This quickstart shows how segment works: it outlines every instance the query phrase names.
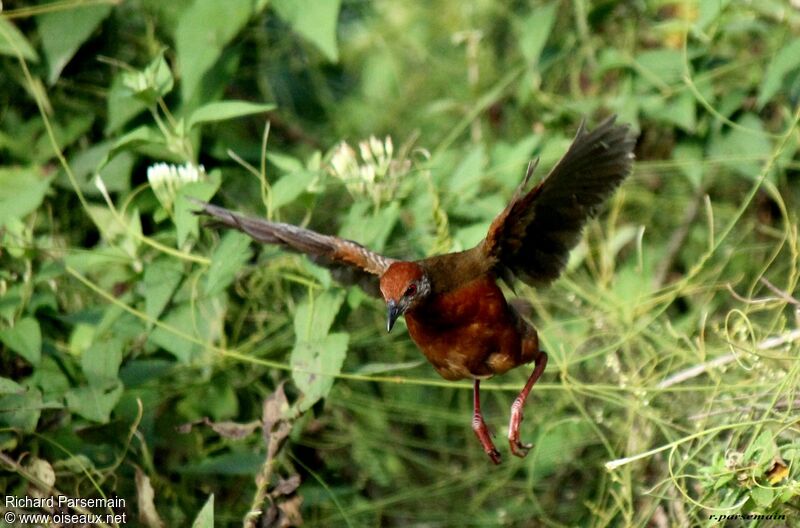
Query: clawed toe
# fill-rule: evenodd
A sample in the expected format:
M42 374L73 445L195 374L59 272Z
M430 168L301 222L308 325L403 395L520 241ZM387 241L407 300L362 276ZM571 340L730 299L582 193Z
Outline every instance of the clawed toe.
M532 443L523 443L518 440L510 440L509 444L512 454L516 456L521 458L525 458L530 450L534 447Z

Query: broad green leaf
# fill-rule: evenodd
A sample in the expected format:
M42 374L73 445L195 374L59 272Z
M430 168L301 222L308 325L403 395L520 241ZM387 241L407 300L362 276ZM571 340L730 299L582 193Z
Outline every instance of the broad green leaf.
M772 147L769 139L764 135L762 121L756 116L749 113L742 116L737 122L743 128L734 128L723 134L718 134L712 138L709 150L709 157L729 168L751 179L755 179L758 175L764 162L771 153Z
M7 55L16 57L18 52L26 61L36 62L40 61L38 55L25 36L11 21L3 17L0 17L0 55Z
M38 366L41 360L41 351L42 341L41 330L38 322L32 318L28 317L19 320L14 327L0 330L0 340L8 347L16 352L34 366Z
M156 345L172 354L180 361L188 364L199 351L199 345L181 336L157 326L150 335L148 340L150 344ZM170 310L163 319L164 324L184 334L200 339L196 334L191 305L187 303Z
M124 135L116 140L108 152L98 165L98 170L104 168L115 155L124 150L132 150L143 145L165 145L165 140L163 135L155 129L147 126L140 126Z
M315 173L304 169L299 170L285 175L272 185L271 190L271 205L273 209L277 209L287 204L292 202L306 190L315 177Z
M73 412L91 421L99 423L108 423L110 414L118 402L123 392L123 387L121 383L115 383L114 385L105 387L91 386L86 386L74 388L66 393L66 400L68 408Z
M479 185L483 175L487 159L486 153L483 144L476 145L478 146L471 147L450 177L448 183L449 194L460 202L470 198L474 196L478 193Z
M332 62L337 62L339 55L336 36L336 32L340 7L340 0L272 0L271 5L280 17L290 25L293 30L313 44Z
M123 349L124 342L118 338L96 340L81 356L81 363L82 369L90 386L97 387L108 387L118 380L118 374L120 365L122 361Z
M328 334L334 320L344 300L345 295L344 291L325 291L317 296L304 299L297 308L294 318L294 329L297 341L309 341L322 338Z
M8 394L0 396L0 429L7 427L14 429L19 429L21 432L28 433L35 431L43 406L41 391L34 389L30 389L21 394Z
M251 237L236 231L229 231L224 235L220 244L214 252L211 258L211 264L208 271L204 290L207 295L212 295L223 290L231 283L242 266L249 260L252 255L250 248Z
M123 127L126 123L147 109L147 104L134 97L132 92L125 86L122 73L114 77L108 92L107 99L107 116L105 132L108 135Z
M48 83L52 85L57 81L63 69L77 51L106 17L111 13L112 6L105 4L91 4L87 5L76 5L73 9L53 10L41 15L36 19L44 53L48 63Z
M641 102L641 107L645 115L667 124L676 125L684 130L688 132L693 132L696 125L696 108L695 99L693 95L686 90L673 97L666 99L659 95L654 95L647 97L642 97Z
M272 152L268 152L267 157L268 161L273 164L285 173L291 173L304 170L306 168L301 161L291 156L284 154Z
M699 189L703 181L704 169L703 160L704 162L703 148L694 143L684 142L677 145L673 152L673 160L677 163L678 167L691 184L695 190Z
M521 51L526 60L529 67L534 68L537 64L542 51L551 31L555 18L557 3L552 1L551 3L536 7L526 16L521 21L518 27L518 38Z
M100 192L94 181L95 175L99 174L106 188L110 192L127 191L130 187L131 174L135 160L133 153L126 151L122 151L111 160L106 162L108 154L114 143L110 141L104 141L95 144L79 152L70 158L69 162L74 177L82 191L86 194L93 196L99 196ZM54 184L60 187L72 190L72 184L65 171L60 170Z
M771 61L761 84L757 101L759 108L763 107L772 97L780 91L783 80L790 71L800 68L800 38L796 38L783 47L774 56Z
M300 341L296 343L291 353L292 377L296 385L303 393L303 398L297 402L297 409L302 412L310 408L318 401L327 396L333 385L335 375L339 374L346 355L350 335L343 333L334 333L321 338L308 341Z
M362 200L352 206L344 220L339 236L353 240L375 251L382 251L391 232L398 220L400 215L399 203L395 201L376 212L371 212L372 204Z
M26 391L25 387L10 379L4 377L0 377L0 395L9 394L20 394Z
M341 291L326 291L316 297L304 299L295 313L294 324L296 339L289 361L293 368L292 376L298 388L303 392L304 396L296 405L300 412L308 409L321 399L326 397L333 385L334 376L340 372L345 358L349 339L348 334L328 334L333 322L344 300L345 294Z
M214 528L214 496L212 493L203 507L195 519L192 525L192 528Z
M678 82L682 79L683 71L683 58L681 52L678 50L662 48L658 49L642 51L636 55L635 60L639 67L643 73L639 78L643 81L653 85L658 88Z
M145 266L144 274L145 298L145 312L152 319L158 319L178 286L183 276L183 264L176 259L163 257L156 259Z
M750 494L751 497L756 504L758 506L762 508L768 508L772 503L775 497L774 489L756 486L751 489Z
M253 0L230 0L223 2L216 0L195 0L191 6L184 11L178 23L175 35L175 44L181 72L181 92L183 101L188 101L197 89L204 75L220 57L224 48L240 31L248 21L253 13Z
M200 123L226 120L258 113L267 112L276 108L274 104L267 103L263 104L252 103L245 101L218 101L203 106L194 111L189 117L187 128L191 128Z
M20 219L37 209L42 202L50 186L52 176L45 177L39 167L0 167L0 227L3 227L10 219Z

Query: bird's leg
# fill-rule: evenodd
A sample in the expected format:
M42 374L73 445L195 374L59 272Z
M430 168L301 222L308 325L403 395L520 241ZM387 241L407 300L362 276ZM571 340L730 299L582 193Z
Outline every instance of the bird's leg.
M483 418L480 407L480 398L479 391L480 379L474 379L474 392L473 396L474 410L472 425L473 430L485 451L494 464L499 464L501 460L500 454L495 447L493 443L488 429Z
M520 424L523 419L523 407L532 388L543 372L546 366L548 357L544 351L539 351L538 355L535 360L535 365L534 369L526 383L512 405L508 436L510 447L512 454L522 458L526 456L528 452L533 446L533 444L523 444L520 440Z

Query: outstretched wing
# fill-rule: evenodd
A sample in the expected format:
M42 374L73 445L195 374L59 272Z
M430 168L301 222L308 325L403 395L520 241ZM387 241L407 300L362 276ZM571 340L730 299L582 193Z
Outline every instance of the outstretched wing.
M380 297L379 278L394 260L373 252L355 242L337 237L325 235L294 225L267 221L240 215L224 208L200 201L194 200L202 209L195 214L204 214L214 218L216 224L239 230L261 243L279 245L287 249L306 254L316 263L330 269L334 278L345 284L356 284L371 295Z
M569 251L578 243L584 225L631 171L635 138L630 137L627 125L615 125L613 115L589 132L582 122L575 137L567 152L545 179L528 192L524 192L536 164L531 163L524 179L508 206L495 218L480 248L499 276L509 278L513 275L530 285L543 286L556 279L567 263Z

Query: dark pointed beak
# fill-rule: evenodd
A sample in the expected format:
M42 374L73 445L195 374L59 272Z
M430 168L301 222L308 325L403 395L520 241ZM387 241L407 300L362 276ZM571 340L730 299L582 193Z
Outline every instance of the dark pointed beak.
M389 300L387 303L387 332L391 332L396 320L401 314L400 310L397 304L394 300Z

